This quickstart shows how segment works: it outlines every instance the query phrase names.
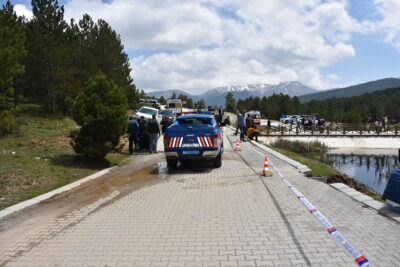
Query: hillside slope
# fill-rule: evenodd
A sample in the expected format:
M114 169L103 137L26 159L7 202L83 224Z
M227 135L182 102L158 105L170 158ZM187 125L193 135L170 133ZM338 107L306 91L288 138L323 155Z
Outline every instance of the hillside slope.
M348 87L337 89L333 89L321 92L303 95L299 96L299 100L303 103L306 103L312 100L322 100L335 97L337 98L342 97L360 96L360 95L390 88L396 88L400 86L400 79L392 78L380 79L382 80L373 81Z

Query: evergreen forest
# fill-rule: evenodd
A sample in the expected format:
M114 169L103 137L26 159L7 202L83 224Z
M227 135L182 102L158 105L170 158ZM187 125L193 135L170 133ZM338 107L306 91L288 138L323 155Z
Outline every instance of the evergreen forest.
M306 115L315 114L327 120L336 122L351 123L360 123L365 121L367 117L375 118L387 116L390 123L396 123L400 121L400 88L392 88L365 94L360 96L337 98L332 98L325 100L313 100L304 104L300 103L299 98L281 94L277 95L275 94L269 97L251 97L243 100L239 99L236 103L231 92L226 97L226 109L233 112L237 110L242 111L255 110L259 110L264 118L277 119L283 114L294 115Z
M90 79L101 74L124 91L127 101L127 108L134 108L139 101L140 95L133 82L128 57L124 50L120 37L107 22L101 19L94 21L87 13L78 21L71 20L67 22L64 17L64 7L56 0L31 0L33 16L31 20L17 16L11 3L7 1L0 9L0 134L12 130L13 122L13 114L21 102L40 103L48 114L59 112L68 113L77 96L87 87ZM7 124L7 129L3 128Z

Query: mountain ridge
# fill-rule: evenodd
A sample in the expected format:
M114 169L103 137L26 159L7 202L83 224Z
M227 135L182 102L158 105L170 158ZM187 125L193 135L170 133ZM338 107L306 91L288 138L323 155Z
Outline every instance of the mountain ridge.
M300 102L305 103L309 102L312 100L322 100L334 97L345 97L358 96L367 93L371 93L375 91L378 91L391 88L395 88L400 87L400 78L383 78L385 79L380 79L346 87L342 88L338 88L326 90L319 92L312 93L299 96Z
M291 96L295 96L302 95L306 93L316 92L317 90L306 86L297 81L291 81L289 82L282 82L276 85L266 84L261 83L257 84L252 84L228 86L214 88L207 91L202 94L196 95L191 94L186 92L182 90L176 90L156 91L145 93L149 96L158 98L162 96L165 98L170 98L174 92L178 96L182 94L186 95L196 101L203 99L207 105L216 106L223 106L225 103L225 97L229 91L234 95L236 100L240 99L244 99L250 97L258 97L269 96L280 93L287 94Z

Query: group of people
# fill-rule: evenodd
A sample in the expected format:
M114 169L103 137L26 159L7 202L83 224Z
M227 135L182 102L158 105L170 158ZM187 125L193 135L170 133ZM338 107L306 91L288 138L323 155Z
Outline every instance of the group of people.
M158 121L153 114L152 119L148 120L142 116L141 118L137 118L133 116L129 118L127 130L129 134L129 153L133 155L133 152L144 152L149 151L149 153L157 153L157 142L160 135L165 133L166 128L172 124L172 121L166 117L164 117L161 123L161 129Z
M256 142L258 142L258 137L260 133L257 129L257 127L254 122L254 120L249 113L248 115L247 113L247 118L244 112L240 113L242 112L237 111L237 126L235 134L236 136L240 130L240 139L242 142L246 142L245 137L246 136L251 140L255 139Z
M373 124L377 133L384 131L385 131L386 127L386 123L387 117L381 118L383 117L378 116L377 119L376 117ZM369 115L367 118L367 122L366 126L368 132L369 131L372 123L372 119Z

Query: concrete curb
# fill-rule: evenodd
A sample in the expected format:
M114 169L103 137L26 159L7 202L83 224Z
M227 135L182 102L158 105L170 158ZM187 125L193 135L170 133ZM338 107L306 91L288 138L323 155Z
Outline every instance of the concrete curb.
M112 170L118 166L114 166L106 169L104 169L91 175L64 186L49 192L36 197L14 205L4 209L0 211L0 220L10 215L23 210L27 208L49 199L58 195L66 192L76 188L88 182L96 179L108 173Z
M398 222L400 222L400 213L395 212L389 209L386 204L375 200L372 198L366 195L361 193L350 187L342 183L334 183L332 184L328 184L332 187L338 190L347 195L353 199L360 202L369 207L393 219Z
M301 172L307 175L309 175L312 173L310 169L306 166L285 156L278 152L274 150L269 148L262 144L260 144L257 142L252 142L250 143L254 144L263 150L275 156L293 166L299 170ZM226 126L228 127L232 130L237 130L231 126Z

